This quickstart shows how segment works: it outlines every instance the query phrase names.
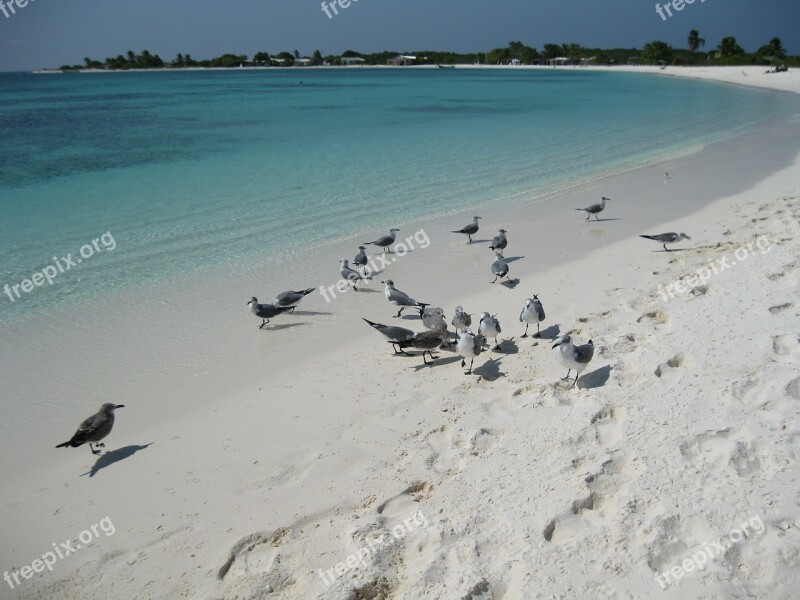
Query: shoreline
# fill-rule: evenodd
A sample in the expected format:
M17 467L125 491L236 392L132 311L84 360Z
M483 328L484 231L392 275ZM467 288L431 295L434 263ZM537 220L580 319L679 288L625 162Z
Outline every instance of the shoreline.
M488 357L500 364L486 368L484 383L464 379L458 372L451 355L445 351L440 352L441 366L427 370L417 368L418 359L393 359L379 336L366 327L355 338L345 335L343 344L339 343L327 350L322 357L309 358L307 349L295 351L267 377L259 373L259 365L269 365L278 358L273 351L278 335L293 331L270 331L255 338L256 323L252 316L241 312L229 325L236 326L237 336L218 337L218 343L235 343L238 339L244 346L228 358L233 361L248 359L249 353L256 353L243 368L255 378L232 389L229 382L202 380L195 387L204 390L209 399L198 404L193 397L182 398L176 407L165 411L167 417L155 425L147 414L148 410L160 409L163 399L153 396L157 388L153 384L134 414L120 415L120 427L115 431L113 445L157 443L154 448L119 464L119 468L102 472L97 476L124 489L126 476L131 476L143 467L168 473L170 478L186 478L185 484L178 492L190 509L202 512L202 516L191 520L172 515L178 522L169 536L156 545L156 551L167 558L178 548L189 544L193 531L207 537L219 526L229 531L219 549L203 550L203 558L197 562L203 570L222 563L229 547L247 533L254 509L253 500L269 501L276 514L262 518L258 529L278 528L283 523L293 523L292 530L303 529L303 524L315 521L310 515L329 515L337 524L322 528L335 539L323 537L322 551L330 552L331 558L315 562L321 568L330 567L348 553L341 540L346 530L357 525L339 514L343 511L358 513L370 506L373 513L375 507L363 498L378 493L386 496L393 485L400 491L403 482L414 487L412 479L422 473L421 456L411 455L413 465L407 465L395 455L399 448L410 445L406 439L414 439L415 419L424 421L426 428L436 427L436 418L444 408L471 422L481 420L466 406L461 406L458 401L462 393L485 407L492 423L500 430L514 427L508 416L489 410L495 398L504 406L519 409L514 398L520 397L535 402L530 389L507 400L504 395L509 386L525 385L523 377L509 369L508 380L502 378L502 362L515 360L514 353ZM476 282L489 276L486 243L467 246L455 235L453 241L446 237L446 223L457 222L466 216L460 213L438 217L430 222L431 254L426 248L391 266L390 275L398 280L398 287L425 300L419 290L434 287L440 274L415 272L421 262L442 271L454 266L467 282L451 285L445 292L439 285L437 298L429 298L436 305L443 305L449 318L458 299L472 312L488 305L501 306L503 329L519 341L514 314L522 300L532 292L541 293L547 311L555 316L543 324L562 323L562 332L570 329L569 318L585 315L590 305L592 315L589 322L600 328L604 318L600 311L619 310L619 298L605 290L610 283L627 283L623 293L633 293L639 277L636 272L650 268L651 261L629 253L656 249L643 240L631 239L629 233L612 230L613 222L604 225L582 224L580 216L569 214L551 198L547 208L537 204L533 208L540 212L526 223L522 216L532 208L520 199L515 207L502 206L509 211L505 218L516 226L509 228L510 249L522 248L523 260L511 263L512 275L519 275L523 281L518 288L510 290L497 286L474 294ZM797 156L784 156L785 168L770 172L770 164L761 164L760 171L750 164L750 172L737 180L730 174L724 179L723 148L716 147L716 163L723 181L709 182L705 193L713 194L712 188L724 187L728 190L676 218L665 218L676 208L650 204L648 215L634 215L631 209L641 206L630 199L625 204L626 190L647 190L659 199L690 190L699 182L682 178L695 162L707 163L709 149L669 162L678 165L669 184L662 184L660 177L661 164L601 179L564 194L578 199L591 198L602 188L614 187L618 196L622 194L623 202L607 209L608 217L620 215L634 225L683 222L688 230L698 214L706 215L701 222L706 230L705 235L693 234L698 240L691 245L702 249L704 244L712 244L722 232L721 228L710 224L708 214L716 211L715 207L727 208L731 204L730 197L746 196L752 186L760 187L779 179L784 180L798 169ZM347 332L347 321L369 310L367 317L390 323L389 310L381 294L365 293L366 300L351 294L337 300L332 312L342 311L343 315L306 315L318 334ZM27 499L40 508L43 515L52 514L47 499L32 491L43 481L62 481L76 461L74 456L63 454L55 459L48 454L47 465L38 471L31 471L14 480L27 494ZM132 543L116 542L120 546L137 546L148 536L149 528L162 520L155 515L134 519L139 509L134 500L121 498L119 491L110 494L124 519L110 515L118 525L125 521ZM411 492L406 491L388 499L389 516L402 516L410 495L419 497L418 501L424 504L435 495L435 489L447 486L441 482L451 467L437 469L436 481ZM78 507L80 493L70 492L65 500L73 517L65 524L49 517L40 527L48 532L64 530L94 521L86 520L92 512ZM537 398L542 397L549 410L557 412L562 400L575 409L579 402L544 383L533 382ZM576 296L582 288L581 281L560 274L565 265L600 278L608 270L608 283L593 284L585 296ZM232 593L234 585L248 585L247 568L241 565L244 555L234 557L232 575L228 582L216 584ZM578 240L575 248L563 251L551 236L550 242L543 242L542 231L568 228L569 238ZM496 432L489 426L488 433L478 434L474 442L467 439L464 443L473 445L482 456L497 447ZM234 425L226 409L234 408L239 412L254 413L259 419L248 418L228 434L216 430L217 424ZM539 367L550 377L556 370L548 355L536 360L535 371L526 375L542 379ZM444 450L443 441L426 435L426 443L438 453L437 462L456 451L457 445ZM204 495L215 511L199 506L189 473L197 473ZM109 347L96 350L100 355L86 361L94 370L121 358L114 356L102 359ZM159 462L155 455L182 449L181 461L188 458L188 464L179 466L178 461ZM224 451L221 459L199 445L207 436L217 444L222 440ZM625 275L617 265L604 263L600 259L609 256L625 260L636 267ZM51 417L59 426L73 415L75 406L63 406ZM213 587L209 578L186 577L183 583L196 591L205 586ZM316 489L316 494L322 493L326 485L335 486L341 495L338 501L309 493L308 487ZM384 370L404 385L395 390L387 389L378 380L384 379ZM248 465L252 455L259 456L255 461L266 463L277 460L277 465L268 464L254 469L251 475L242 466L243 459ZM136 403L141 388L128 380L121 385L137 388L126 393L129 406ZM592 408L603 408L604 400L594 398L593 394L603 393L600 387L586 390ZM729 158L733 159L743 153L736 145L746 133L725 141L734 145ZM224 490L234 490L234 516L225 510L230 500ZM798 137L796 131L786 133L785 143L789 148ZM151 483L150 494L162 494L163 482ZM484 222L480 237L491 237L495 232ZM180 422L182 434L168 442L174 426ZM248 282L254 287L261 274L255 267ZM186 302L197 302L197 289L185 294ZM404 325L419 329L419 319L404 319ZM608 338L602 347L607 349L623 343ZM114 566L121 571L136 572L137 567L125 567L123 562ZM604 352L597 356L599 368L609 362ZM168 565L150 577L163 576L172 569ZM651 180L661 187L651 191L644 185ZM134 314L132 330L144 325ZM677 269L685 262L681 253L676 253ZM212 339L225 331L218 328L207 335ZM532 269L531 264L547 264L546 270ZM535 240L524 240L526 230L529 238L534 230L538 232ZM387 464L393 455L399 462L396 468ZM704 164L701 170L708 174L714 165ZM70 583L62 582L62 593L68 593ZM351 241L335 243L337 248L352 245ZM446 518L438 520L438 525L444 533ZM54 332L57 325L54 319L46 328ZM19 561L24 562L25 553L17 548ZM130 339L124 330L120 336L128 345ZM224 301L216 307L228 306L228 296L222 296ZM554 281L561 281L565 288L553 288ZM30 450L35 454L31 463L39 461L38 450ZM645 309L631 305L637 316ZM211 482L205 481L210 470L215 476ZM268 441L266 448L257 442L263 437ZM298 380L293 376L299 373L310 374ZM413 232L413 226L402 233L404 237ZM434 244L434 238L445 240L441 245ZM232 437L236 439L236 445L224 441ZM386 463L387 474L377 467ZM656 269L663 269L663 261L658 261ZM303 510L298 510L298 493L303 499L299 503ZM453 436L457 438L455 430L444 430ZM228 392L216 391L213 386L219 386ZM317 309L321 302L317 302L308 309ZM171 348L166 342L160 353ZM451 515L454 520L460 520L463 515ZM375 485L366 485L364 480L375 481ZM492 474L473 473L480 478ZM490 385L499 380L498 390ZM395 418L399 424L399 431L395 431ZM621 352L608 352L609 358ZM103 589L99 588L97 597L102 597ZM773 139L762 133L764 141ZM628 187L619 181L628 179ZM516 342L522 354L522 342ZM312 440L310 449L304 440ZM289 325L288 319L277 323ZM619 463L626 463L620 458L613 458ZM82 562L92 560L88 554ZM335 443L344 437L349 441ZM431 507L429 516L437 513ZM196 406L187 414L180 413ZM583 414L586 407L576 409ZM485 361L486 354L476 363ZM514 495L504 499L514 501ZM577 336L584 342L582 332ZM288 381L280 374L289 375ZM288 350L280 348L281 355ZM470 562L462 557L461 563ZM194 563L184 559L184 564ZM413 453L413 445L407 449ZM297 578L308 577L304 573ZM571 299L562 303L564 297ZM116 561L106 556L105 560Z

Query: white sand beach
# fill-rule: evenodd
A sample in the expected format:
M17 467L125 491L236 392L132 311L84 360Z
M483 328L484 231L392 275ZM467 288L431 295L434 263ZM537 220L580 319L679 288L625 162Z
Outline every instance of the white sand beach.
M136 313L136 295L86 314L77 308L35 324L50 341L46 349L0 340L7 371L16 374L5 392L22 398L31 378L41 378L55 401L48 407L19 404L12 443L19 453L1 458L3 515L2 570L20 569L107 518L112 528L96 528L90 541L12 588L0 582L0 598L106 600L110 598L282 599L759 598L796 599L800 582L800 177L800 112L678 159L595 181L542 203L515 202L486 209L474 245L450 231L472 220L470 212L400 226L402 239L420 232L415 250L389 264L376 280L389 278L417 299L444 308L449 323L458 304L474 315L496 313L502 326L501 351L484 351L466 376L457 355L443 347L430 367L419 357L400 356L360 318L422 330L413 310L396 320L378 281L328 302L315 292L296 311L263 328L244 306L250 296L272 290L256 264L246 281L221 280L213 290L189 281L157 315ZM800 73L763 74L764 68L624 68L620 69L800 92ZM106 400L124 405L100 459L81 449L53 449ZM294 276L297 290L322 280L336 284L338 256L349 257L360 240L347 239L310 252ZM551 346L564 333L596 347L593 359L573 389ZM511 285L491 284L489 241L499 227L508 228ZM520 309L534 292L546 308L541 339L521 336ZM638 235L670 231L690 234L670 252ZM595 202L602 194L613 198L597 223L571 209Z

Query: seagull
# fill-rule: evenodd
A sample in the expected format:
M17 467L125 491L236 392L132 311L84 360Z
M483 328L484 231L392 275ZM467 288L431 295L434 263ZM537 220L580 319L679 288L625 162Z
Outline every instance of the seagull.
M262 319L262 323L259 329L263 328L267 324L269 323L269 319L287 311L293 310L294 307L280 307L269 304L259 304L256 297L252 297L250 301L247 304L253 314Z
M683 233L668 232L670 233L666 233L655 235L639 235L643 238L653 240L662 243L665 251L670 251L665 244L673 244L679 242L684 239L691 240L689 236Z
M383 236L372 242L365 242L365 244L369 244L377 246L383 248L385 252L391 253L390 246L395 243L396 233L400 230L396 228L392 228L389 232L389 235Z
M469 327L465 327L461 333L456 347L456 351L462 358L461 368L466 367L466 357L471 359L469 370L464 374L468 375L472 373L473 359L481 353L485 340L482 336L475 336Z
M501 250L495 250L496 258L494 262L492 263L491 268L492 273L495 275L495 279L490 283L495 283L499 277L501 279L504 277L508 278L509 267L502 254Z
M585 212L587 216L586 220L589 220L590 216L594 215L597 221L598 219L597 215L604 210L606 202L611 199L603 196L600 203L594 204L586 208L580 208L574 209L578 211Z
M471 235L478 233L479 227L478 220L482 218L478 216L473 216L473 222L461 229L453 232L455 233L459 233L468 235L468 244L472 244Z
M443 330L446 334L446 341L448 348L452 348L447 324L444 311L442 308L432 308L428 307L423 310L421 317L424 327L429 330Z
M340 259L340 275L353 286L353 289L357 291L357 282L364 281L371 279L371 276L362 276L358 271L351 269L348 265L348 259Z
M431 351L440 347L445 341L446 335L446 331L440 330L428 330L416 334L411 339L396 343L402 349L412 347L423 350L422 357L425 364L429 364L425 358L426 351L430 356L432 361L435 359Z
M520 314L519 322L525 322L526 324L525 333L520 337L525 338L527 335L528 327L530 323L537 323L537 333L532 336L535 337L540 337L540 332L539 323L545 319L545 312L541 303L535 293L531 298L527 298L524 306Z
M115 418L114 413L116 409L124 407L126 405L116 405L112 403L104 403L98 412L84 420L80 425L78 429L70 440L56 446L56 448L69 447L78 447L88 442L92 453L96 455L100 455L100 451L92 448L93 441L98 448L105 447L104 443L97 443L108 435L111 431L113 427Z
M355 257L352 264L358 268L367 266L368 261L368 257L366 253L366 249L363 245L358 247L358 252Z
M404 308L414 307L418 309L421 317L425 307L429 306L429 303L420 303L401 291L396 289L392 280L386 280L381 282L385 284L385 294L388 301L400 307L398 313L395 318L399 318Z
M569 335L565 335L558 338L552 348L559 348L558 357L560 361L563 365L568 367L568 373L565 379L569 379L571 370L576 369L576 375L573 387L577 384L578 377L592 359L594 351L594 346L591 339L587 344L577 347L575 347Z
M362 319L368 324L384 336L393 346L395 354L401 353L407 355L409 355L401 349L398 353L397 344L411 339L415 335L413 331L402 327L390 326L372 322L366 319Z
M499 322L496 317L496 314L490 316L490 313L485 312L481 314L479 324L479 334L485 338L493 337L496 345L494 349L499 350L500 346L497 341L497 337L501 332L501 328Z
M494 237L490 246L491 250L504 250L507 246L507 239L505 234L508 232L504 229L499 229L497 236Z
M457 333L458 332L462 331L465 327L469 327L472 322L470 314L465 313L461 306L457 306L455 310L455 314L451 322L451 323L455 328Z
M314 291L316 288L310 288L300 291L287 291L280 294L270 303L273 305L280 308L291 308L293 313L296 307L303 298Z

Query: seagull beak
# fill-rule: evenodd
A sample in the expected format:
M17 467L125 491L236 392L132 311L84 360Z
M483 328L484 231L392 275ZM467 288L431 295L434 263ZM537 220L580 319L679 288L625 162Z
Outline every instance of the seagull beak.
M558 341L550 348L553 349L559 346L563 343L562 341Z
M115 408L116 409L125 407L125 405L116 405Z

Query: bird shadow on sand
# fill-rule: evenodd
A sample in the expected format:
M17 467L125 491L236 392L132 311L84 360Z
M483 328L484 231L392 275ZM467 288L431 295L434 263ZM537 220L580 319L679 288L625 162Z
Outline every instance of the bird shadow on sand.
M507 263L514 262L518 260L526 258L523 256L516 256L512 257L504 258L504 261Z
M472 374L477 375L486 380L493 381L505 375L500 369L502 359L497 359L493 358L488 360L482 365L472 369Z
M508 289L514 289L520 283L520 279L518 278L514 278L516 279L505 280L507 281L501 281L500 284Z
M603 222L616 221L623 220L620 218L605 218L603 219L598 219L584 220L585 223L594 223Z
M585 375L578 380L578 387L584 389L592 389L602 387L606 384L610 376L612 368L609 364Z
M399 318L402 320L421 320L421 315L418 314L402 313ZM398 318L397 315L393 315L393 318Z
M302 310L300 311L296 311L289 314L308 316L324 316L331 315L334 313L328 312L312 311Z
M555 340L560 334L560 326L556 324L557 325L552 325L541 331L539 336L535 337L529 333L529 337L535 340L539 339L546 340Z
M506 340L501 340L499 344L499 349L496 347L492 347L491 350L493 352L510 355L512 354L516 354L519 352L519 348L513 337Z
M665 250L662 248L660 249L651 251L654 253L667 254L671 254L675 252L685 252L693 249L689 248L677 248L669 250Z
M432 364L428 356L428 364L419 364L414 367L415 372L428 367L435 367L442 366L456 362L461 360L461 356L452 356L448 357L436 356ZM422 357L419 354L418 357Z
M276 331L309 325L309 322L300 322L292 324L275 325L269 324L263 328L259 328L266 331Z
M358 294L365 292L366 293L376 293L384 291L382 290L374 289L367 287L363 287L353 291Z
M130 445L107 452L99 456L99 457L89 472L82 474L81 476L88 475L93 478L99 471L115 463L125 459L133 455L139 451L147 448L153 444L151 443L144 445Z
M470 245L480 243L490 243L494 240L488 239L473 239L471 243L472 244L468 243L465 245Z

